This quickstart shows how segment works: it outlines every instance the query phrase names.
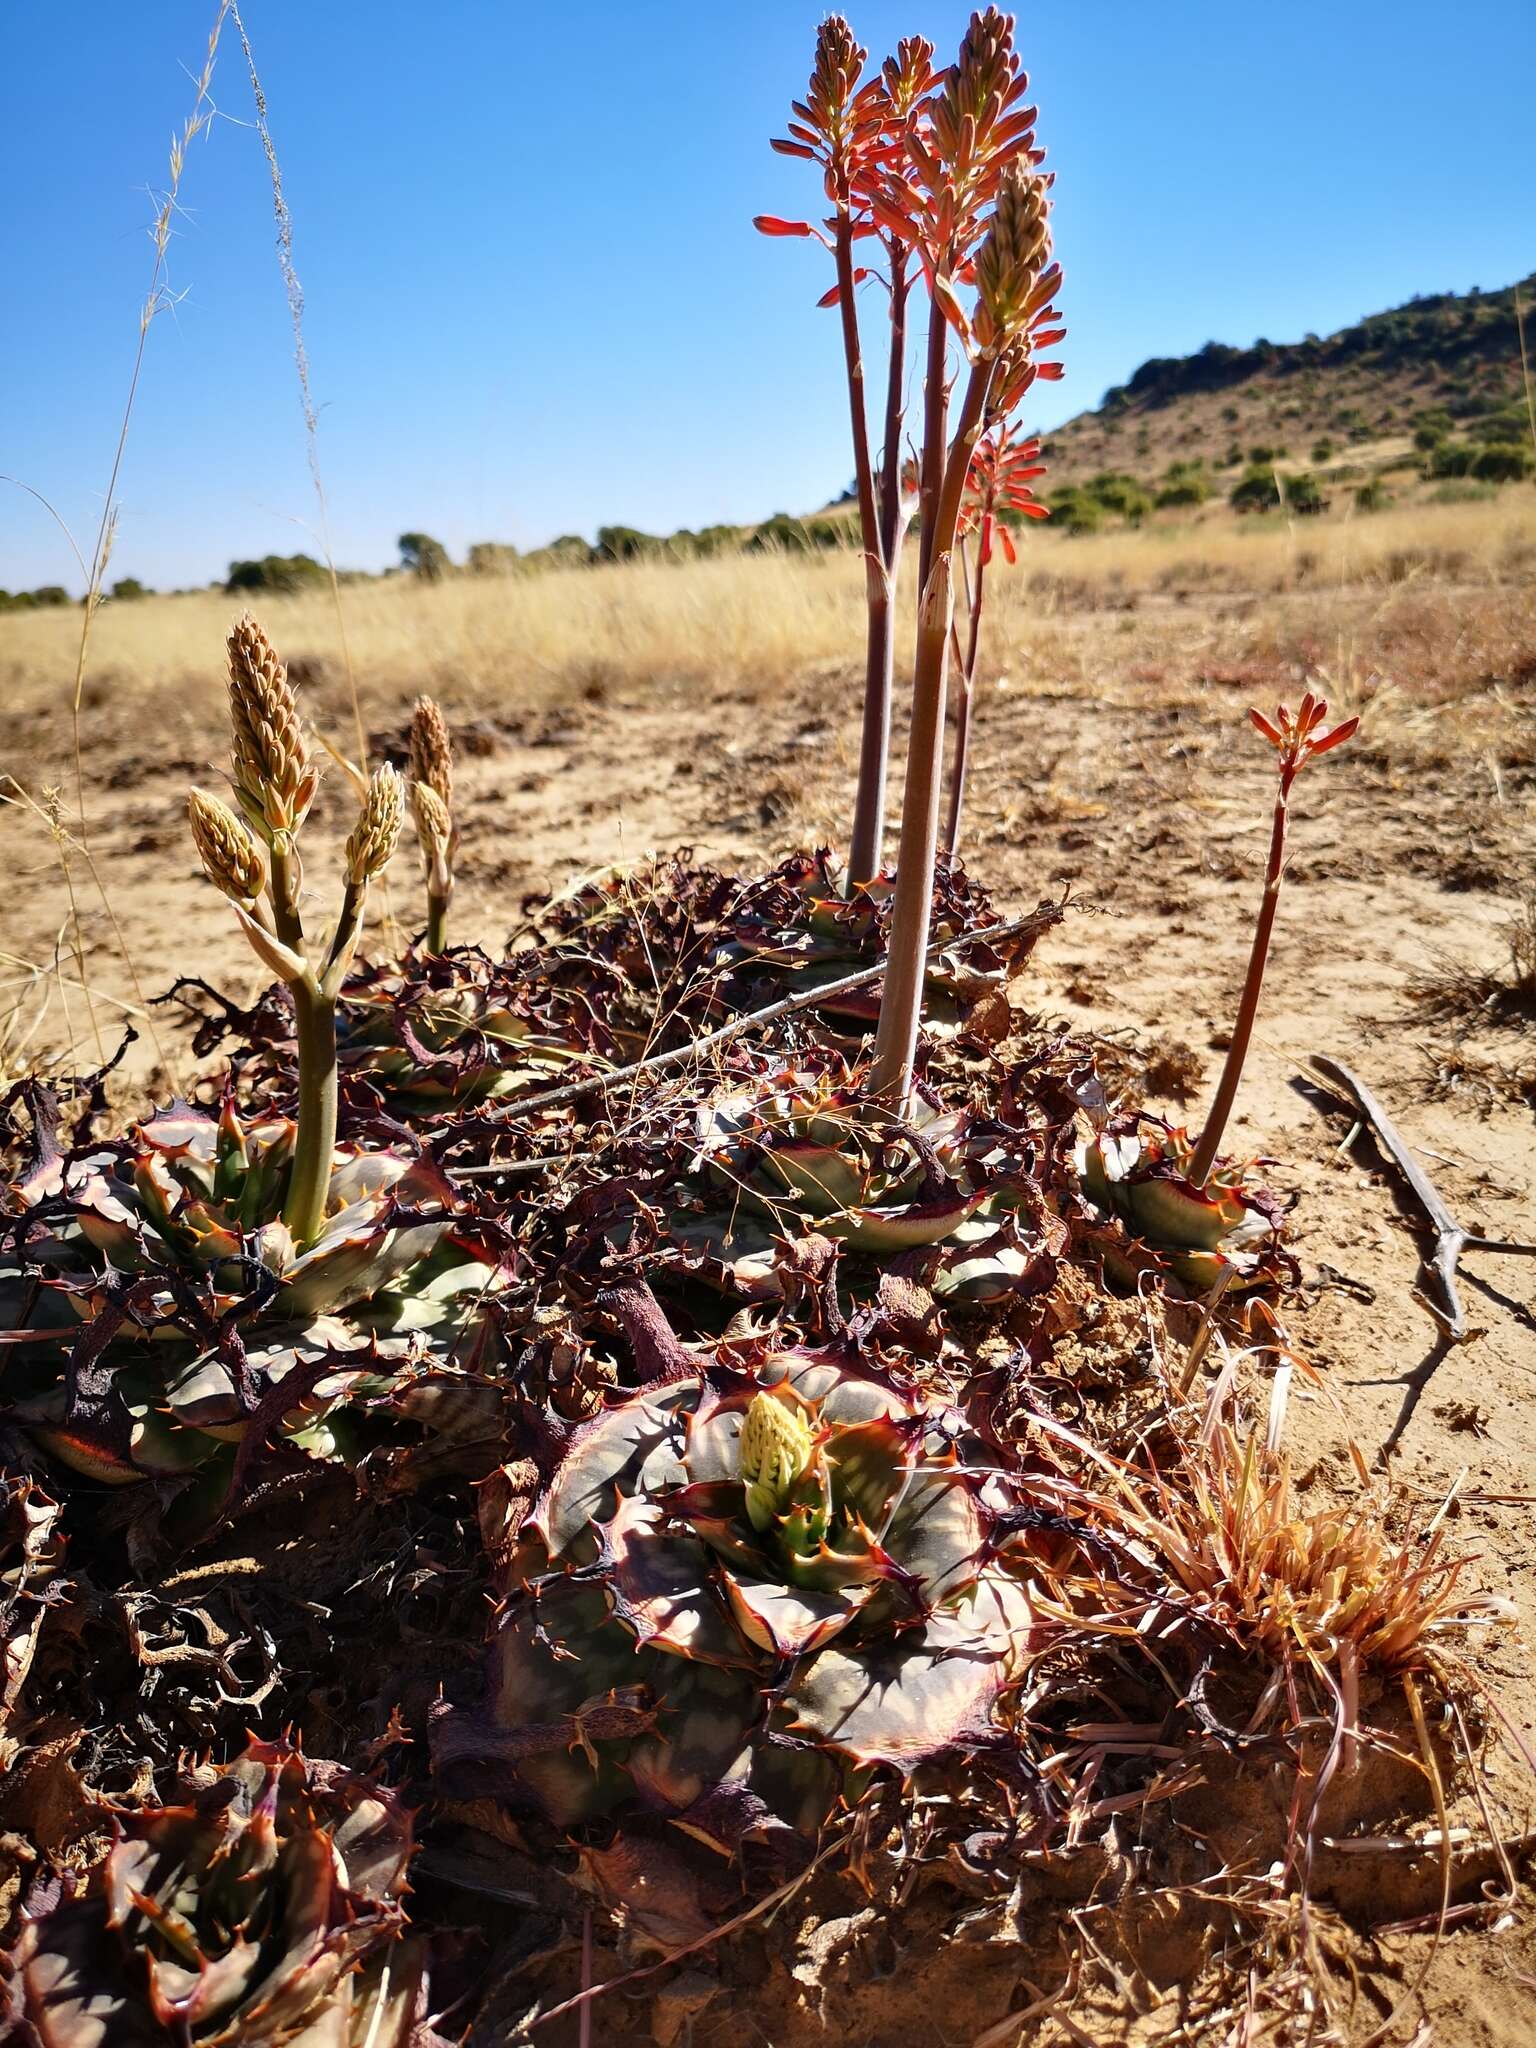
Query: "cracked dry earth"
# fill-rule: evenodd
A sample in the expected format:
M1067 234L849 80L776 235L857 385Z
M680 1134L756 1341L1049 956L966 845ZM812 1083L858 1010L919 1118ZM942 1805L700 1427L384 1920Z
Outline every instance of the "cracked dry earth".
M1294 808L1293 858L1260 1026L1231 1142L1273 1160L1303 1278L1285 1316L1318 1381L1293 1391L1286 1432L1307 1510L1356 1485L1347 1444L1405 1488L1449 1504L1450 1531L1480 1556L1472 1579L1513 1596L1520 1618L1483 1651L1479 1668L1514 1730L1536 1747L1536 1699L1528 1656L1536 1602L1536 1264L1471 1253L1463 1272L1469 1339L1447 1348L1418 1292L1420 1239L1396 1181L1347 1111L1303 1082L1309 1054L1342 1058L1376 1090L1462 1224L1485 1236L1536 1239L1536 1028L1438 1020L1408 993L1446 955L1493 969L1504 952L1500 928L1536 874L1536 734L1530 695L1497 690L1432 705L1365 700L1361 740L1303 779ZM1134 637L1090 613L1038 649L1010 648L1012 681L983 695L966 852L1006 915L1069 881L1075 908L1037 952L1020 994L1039 1013L1113 1038L1120 1070L1154 1108L1196 1117L1214 1080L1244 964L1269 825L1269 759L1242 714L1305 685L1281 670L1223 680L1179 654L1189 621L1169 618L1155 669L1137 658L1160 621L1140 619ZM744 871L841 831L856 747L857 686L851 669L786 678L782 689L668 687L537 703L455 701L451 678L432 678L460 733L463 853L456 931L492 945L515 923L520 897L613 858L689 844L701 860ZM1012 2043L1002 2017L1023 2005L1018 1928L930 1947L920 1913L903 1928L873 1927L847 1898L801 1928L797 1963L706 2007L599 2007L600 2037L717 2040ZM182 697L144 717L118 699L91 720L88 761L95 851L149 992L192 970L242 996L252 988L249 958L197 875L180 808L188 779L210 780L203 707ZM1536 2024L1536 1954L1526 1914L1459 1921L1441 1944L1421 2007L1441 2048L1527 2042ZM1371 1932L1380 1918L1434 1909L1434 1857L1417 1856L1414 1885L1386 1851L1351 1861L1327 1916L1329 1952L1361 1985L1361 2037L1414 1982L1430 1937ZM1178 2039L1187 1979L1209 1964L1170 1928L1071 2010L1078 2043ZM0 816L4 947L32 962L50 958L67 906L47 838L13 809ZM66 717L0 731L29 788L64 778ZM86 880L77 873L97 989L131 998ZM398 745L415 683L369 700L375 744ZM1536 1803L1508 1746L1493 1767L1510 1812ZM56 995L36 1037L40 1049L69 1035ZM316 836L343 828L339 786L322 803ZM1052 1943L1031 1930L1027 1956L1047 1970ZM129 1057L146 1080L155 1056L143 1037ZM69 992L69 1025L87 1034L79 989ZM184 1064L185 1048L161 1012L165 1048ZM335 686L322 680L315 696L338 712ZM1529 1833L1511 1851L1531 1875ZM1223 1814L1241 1829L1240 1786Z

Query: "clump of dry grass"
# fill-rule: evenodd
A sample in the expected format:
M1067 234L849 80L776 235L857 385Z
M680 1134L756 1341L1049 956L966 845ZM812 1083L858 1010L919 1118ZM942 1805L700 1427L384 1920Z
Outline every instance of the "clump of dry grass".
M1468 1025L1477 1022L1495 1025L1522 1026L1536 1015L1536 887L1525 891L1515 912L1500 927L1506 950L1505 961L1491 966L1443 956L1431 970L1408 985L1408 996L1431 1016Z
M1334 701L1354 701L1348 684L1450 697L1489 679L1536 675L1536 596L1506 569L1510 547L1536 548L1536 502L1504 501L1406 509L1355 527L1326 521L1308 530L1321 569L1304 588L1296 583L1294 542L1283 529L1177 533L1155 530L1077 537L1037 527L1025 539L1018 575L999 579L990 599L998 669L1057 678L1092 672L1097 685L1146 699L1156 682L1125 682L1146 638L1146 661L1191 684L1226 663L1256 660L1294 687L1297 661L1325 668ZM547 701L599 684L613 691L735 683L766 688L830 664L844 670L865 624L865 579L852 549L809 556L769 553L483 576L460 574L432 586L407 577L354 584L347 589L347 651L328 590L263 600L265 617L338 722L350 719L345 652L351 652L368 717L420 689L495 709L515 675L519 704ZM218 681L205 649L227 630L234 601L217 591L101 607L92 630L105 704L132 694L135 714L176 699L211 710ZM22 716L60 698L74 672L78 623L62 608L9 615L0 647L0 700ZM1200 561L1209 590L1272 600L1262 610L1170 611L1160 593L1173 564ZM1464 556L1461 592L1452 600L1429 567L1409 581L1388 581L1388 558L1405 547ZM1104 611L1127 613L1124 655L1104 643Z

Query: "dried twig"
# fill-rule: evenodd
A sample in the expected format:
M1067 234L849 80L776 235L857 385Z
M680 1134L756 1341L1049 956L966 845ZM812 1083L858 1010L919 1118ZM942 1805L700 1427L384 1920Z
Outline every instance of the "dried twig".
M1374 1094L1349 1067L1327 1055L1312 1055L1309 1065L1330 1092L1345 1096L1368 1124L1380 1148L1402 1176L1435 1237L1433 1253L1423 1260L1425 1270L1435 1277L1446 1308L1446 1332L1452 1343L1461 1343L1467 1335L1465 1315L1455 1278L1461 1255L1468 1249L1536 1258L1536 1244L1486 1238L1469 1231L1458 1222Z

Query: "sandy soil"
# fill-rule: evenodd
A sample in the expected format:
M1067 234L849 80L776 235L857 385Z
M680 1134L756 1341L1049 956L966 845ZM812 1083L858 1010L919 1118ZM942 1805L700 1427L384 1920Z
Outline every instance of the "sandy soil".
M1288 1437L1310 1506L1351 1485L1347 1438L1402 1486L1438 1498L1454 1487L1452 1526L1480 1555L1479 1580L1514 1595L1521 1623L1499 1637L1480 1668L1515 1729L1536 1746L1536 1697L1527 1654L1536 1603L1536 1265L1471 1253L1463 1277L1472 1336L1448 1349L1417 1292L1420 1240L1394 1180L1346 1114L1303 1084L1302 1063L1315 1051L1345 1059L1377 1090L1459 1218L1483 1235L1536 1238L1536 1125L1510 1073L1531 1055L1531 1031L1433 1020L1408 992L1442 954L1492 967L1536 851L1536 736L1529 705L1491 692L1461 700L1443 721L1383 700L1355 746L1304 780L1267 1001L1232 1139L1273 1159L1272 1182L1289 1196L1303 1283L1286 1316L1321 1380L1292 1399ZM1240 727L1245 704L1300 690L1281 663L1223 678L1193 656L1189 615L1143 610L1126 636L1103 613L1083 616L1079 657L1063 675L1021 667L984 701L967 851L973 868L1007 910L1069 880L1077 908L1035 957L1030 998L1042 1012L1118 1038L1155 1107L1176 1041L1198 1056L1191 1117L1214 1079L1247 948L1268 823L1268 750ZM856 740L854 679L843 672L788 677L782 689L670 687L521 706L515 689L457 712L464 848L457 931L493 943L514 923L520 896L615 856L691 844L701 858L743 869L841 829ZM210 780L202 729L190 708L144 732L119 698L90 724L93 845L148 992L189 971L241 993L254 986L248 958L195 869L179 806L188 779ZM819 1969L765 1983L747 2001L764 2040L1013 2042L991 2025L1022 2005L1049 1943L1015 1929L952 1950L914 2006ZM1529 2041L1536 2007L1536 1952L1524 1921L1485 1912L1452 1929L1398 2039L1426 2014L1444 2048ZM1363 1882L1358 1859L1338 1886L1330 1939L1362 1983L1362 2037L1414 1978L1428 1937L1372 1937L1375 1904L1402 1911L1397 1881ZM68 904L48 835L15 809L0 817L3 946L30 962L50 959ZM1167 1938L1120 1988L1083 1984L1076 2041L1180 2039L1181 1982L1206 1960ZM0 717L0 752L33 793L62 776L67 720ZM86 978L125 1000L130 995L78 855L72 865L90 942ZM1492 1780L1512 1811L1535 1804L1507 1750ZM56 993L32 1040L38 1051L68 1035ZM856 1900L818 1943L863 1941ZM723 2039L720 2001L699 2010L694 2040ZM399 744L409 697L405 690L375 744ZM184 1071L185 1039L161 1011L165 1048ZM402 861L393 899L402 916L416 893ZM338 776L320 824L343 828ZM146 1080L155 1060L146 1038L130 1058ZM116 1037L109 1003L97 1002L105 1040Z

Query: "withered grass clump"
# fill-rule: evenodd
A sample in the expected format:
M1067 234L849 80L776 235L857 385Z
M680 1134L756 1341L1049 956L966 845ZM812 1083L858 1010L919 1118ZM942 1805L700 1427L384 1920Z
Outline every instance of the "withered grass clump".
M1155 1474L1140 1532L1200 1611L1244 1650L1256 1650L1282 1670L1300 1664L1321 1676L1347 1666L1389 1674L1423 1669L1433 1663L1439 1637L1472 1620L1497 1618L1504 1609L1486 1597L1460 1593L1468 1557L1447 1552L1443 1524L1426 1535L1394 1535L1385 1504L1366 1492L1342 1507L1301 1512L1295 1503L1288 1460L1223 1424L1175 1475Z
M1477 1023L1517 1027L1536 1017L1536 889L1527 889L1514 913L1502 922L1500 932L1506 947L1505 964L1489 967L1446 956L1408 986L1409 998L1433 1017L1470 1026Z

